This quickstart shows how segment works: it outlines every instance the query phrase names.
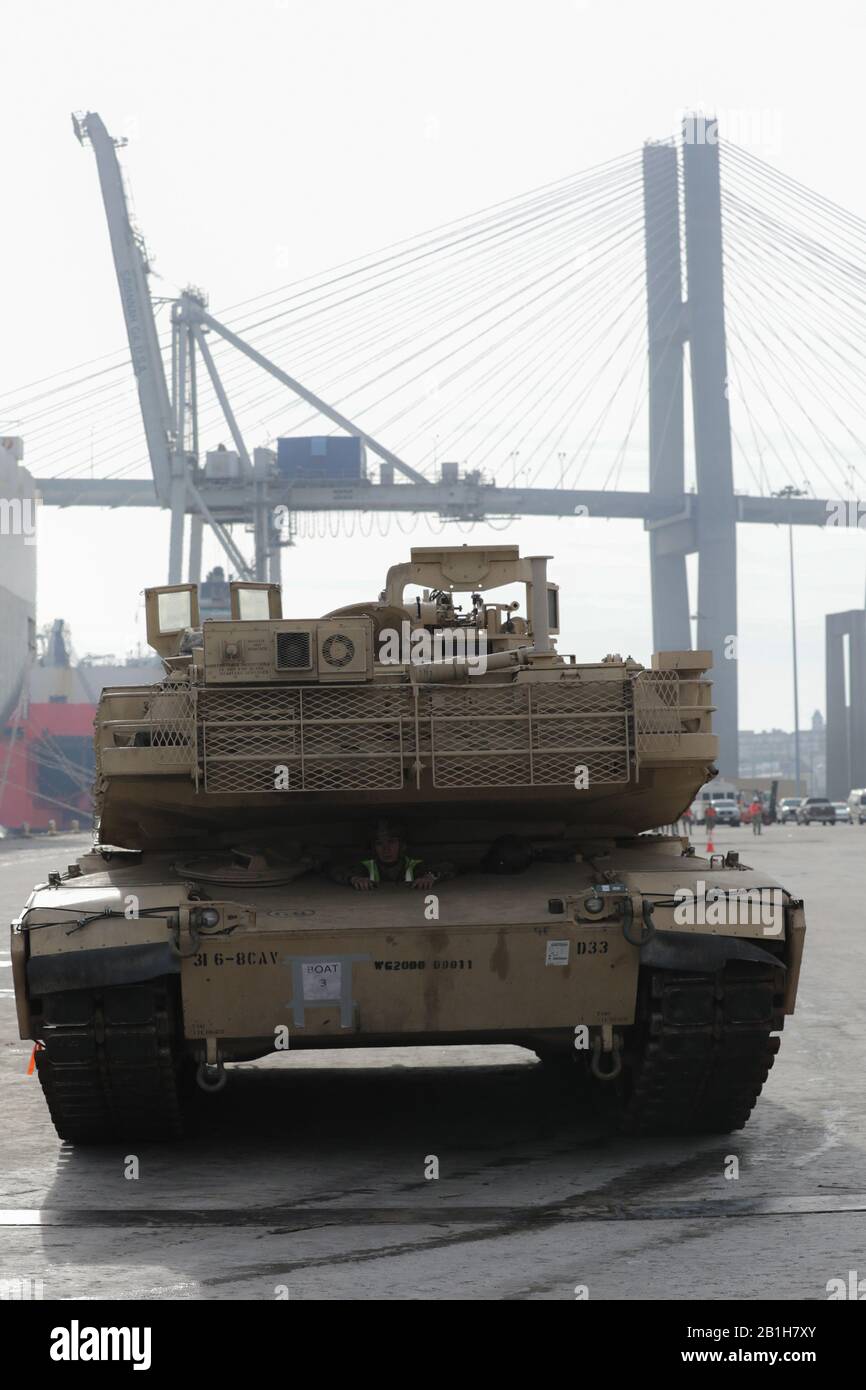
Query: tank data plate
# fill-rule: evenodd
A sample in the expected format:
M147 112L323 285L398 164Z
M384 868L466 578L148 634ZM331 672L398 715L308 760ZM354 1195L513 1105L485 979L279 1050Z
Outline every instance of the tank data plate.
M229 941L209 942L182 963L183 1024L187 1037L271 1037L279 1026L324 1039L340 1033L405 1034L563 1028L633 1022L639 951L625 941L620 924L601 923L585 926L562 920L555 924L348 931L256 931L233 934Z

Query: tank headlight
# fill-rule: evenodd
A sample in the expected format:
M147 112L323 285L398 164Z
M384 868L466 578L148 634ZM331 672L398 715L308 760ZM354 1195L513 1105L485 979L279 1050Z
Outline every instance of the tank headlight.
M220 914L218 909L211 907L198 909L191 915L194 925L207 928L217 926L220 920Z
M584 908L588 913L595 914L599 913L603 910L604 904L603 899L597 895L590 895L584 901Z

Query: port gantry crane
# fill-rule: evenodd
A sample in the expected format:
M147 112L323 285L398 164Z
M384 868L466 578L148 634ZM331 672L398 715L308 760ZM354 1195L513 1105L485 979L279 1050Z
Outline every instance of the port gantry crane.
M191 515L189 575L191 583L200 581L203 524L211 526L238 577L279 583L282 537L268 483L274 455L267 449L248 450L204 334L212 330L348 434L357 437L384 462L416 484L429 481L353 421L348 419L208 313L206 297L200 289L188 288L171 305L171 389L167 383L149 286L149 259L144 239L131 217L117 150L128 142L111 136L97 112L73 114L73 128L80 143L91 145L95 155L157 502L171 512L168 583L181 583L186 517ZM202 491L204 480L200 463L198 407L198 358L204 364L240 460L241 475L228 496L209 505ZM250 566L228 528L234 521L252 525L256 555Z

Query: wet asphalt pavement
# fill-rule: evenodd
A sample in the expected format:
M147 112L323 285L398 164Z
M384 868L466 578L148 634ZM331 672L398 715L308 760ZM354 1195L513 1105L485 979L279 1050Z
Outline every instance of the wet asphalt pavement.
M717 832L718 849L736 848L806 901L808 933L796 1015L787 1021L775 1067L746 1129L730 1137L636 1141L610 1137L567 1088L520 1048L435 1048L295 1054L234 1068L226 1091L212 1099L197 1137L175 1145L136 1145L139 1177L124 1177L129 1148L75 1149L57 1140L35 1078L25 1075L31 1046L17 1038L7 939L0 949L0 1185L0 1279L42 1279L45 1299L424 1299L561 1300L585 1285L590 1299L826 1299L828 1280L866 1274L866 894L866 828L839 825ZM17 913L33 883L73 859L88 841L81 836L0 844L0 906L6 922Z

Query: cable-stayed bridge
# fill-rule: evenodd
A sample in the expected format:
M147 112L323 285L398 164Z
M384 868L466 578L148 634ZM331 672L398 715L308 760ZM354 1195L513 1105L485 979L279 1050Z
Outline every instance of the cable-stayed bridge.
M188 577L199 578L203 526L212 526L236 572L277 579L288 519L302 512L402 512L472 522L531 515L640 518L649 534L655 648L691 646L690 610L697 609L697 646L713 650L722 770L737 770L736 524L858 524L866 463L860 387L866 308L866 223L719 136L714 121L690 118L683 141L658 143L212 315L201 292L188 289L168 307L164 332L152 315L146 249L129 217L115 145L99 118L89 113L75 127L96 154L130 347L21 389L0 404L0 415L24 424L44 502L64 506L164 506L172 512L169 582L181 580L189 519ZM340 486L288 483L275 473L272 445L276 437L334 431L359 435L381 463L376 478ZM828 721L846 729L845 774L866 785L866 734L849 712L866 701L866 647L855 615L840 615L828 685ZM216 479L208 470L206 452L228 434L240 463L235 476ZM685 557L698 555L698 591L690 606ZM233 527L252 525L256 555L247 559ZM838 643L848 640L849 692L840 686Z

